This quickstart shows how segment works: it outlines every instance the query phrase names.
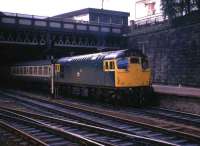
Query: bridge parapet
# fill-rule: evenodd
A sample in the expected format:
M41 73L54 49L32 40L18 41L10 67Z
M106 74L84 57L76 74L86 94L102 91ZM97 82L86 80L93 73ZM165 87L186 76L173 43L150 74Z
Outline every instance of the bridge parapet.
M53 19L49 17L11 13L0 12L0 45L5 45L3 46L9 45L16 46L20 45L21 46L29 45L29 47L34 46L39 46L45 49L49 50L57 48L85 48L85 50L92 48L97 49L117 49L124 48L126 43L126 38L124 38L122 34L126 29L123 25L111 24L98 23L83 21L79 21L70 19L66 19L63 21Z
M55 29L59 31L80 31L92 33L108 33L119 34L119 35L123 33L123 26L121 25L113 24L95 23L96 22L79 21L70 19L66 19L63 21L54 20L49 17L38 16L14 13L0 12L0 26L4 26L13 25L19 27L30 27L42 29L55 30Z

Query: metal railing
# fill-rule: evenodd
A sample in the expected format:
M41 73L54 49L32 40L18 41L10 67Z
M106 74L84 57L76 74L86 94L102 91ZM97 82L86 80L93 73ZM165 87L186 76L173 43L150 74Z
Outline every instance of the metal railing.
M45 16L32 15L26 14L15 13L9 12L0 12L0 16L6 16L22 18L36 19L47 20L61 22L68 22L80 24L96 25L99 25L113 27L121 27L124 25L122 24L116 24L110 23L112 24L106 23L92 21L91 23L91 21L77 20L72 19L68 18L56 18Z
M160 24L164 23L168 21L168 19L166 19L162 14L158 14L160 15L146 17L135 21L132 20L131 23L131 27L133 27L135 29L147 26Z

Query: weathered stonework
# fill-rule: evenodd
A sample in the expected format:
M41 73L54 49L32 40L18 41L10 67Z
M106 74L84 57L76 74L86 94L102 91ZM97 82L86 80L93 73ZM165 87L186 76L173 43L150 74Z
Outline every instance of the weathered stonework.
M179 85L189 86L200 87L200 23L199 23L178 27L171 27L166 25L161 29L156 30L155 28L150 30L142 31L142 28L140 32L137 29L137 33L132 32L129 36L128 43L130 48L137 48L141 49L146 53L149 58L150 62L153 72L152 77L154 83L164 84Z

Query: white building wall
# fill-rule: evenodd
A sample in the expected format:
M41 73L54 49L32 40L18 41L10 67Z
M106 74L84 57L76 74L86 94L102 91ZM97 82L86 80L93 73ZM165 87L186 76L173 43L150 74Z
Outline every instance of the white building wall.
M135 17L136 19L140 19L153 16L160 15L161 13L161 0L135 0ZM153 6L152 7L153 3L155 3L154 8ZM155 11L154 13L152 9L153 7Z

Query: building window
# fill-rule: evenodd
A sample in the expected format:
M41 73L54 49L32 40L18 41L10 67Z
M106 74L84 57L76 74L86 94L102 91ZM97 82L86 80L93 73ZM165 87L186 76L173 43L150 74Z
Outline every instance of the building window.
M121 17L113 16L112 17L112 24L121 24L122 22L122 21Z
M96 15L92 14L94 15L90 15L90 21L92 22L99 23L99 17L100 16Z

